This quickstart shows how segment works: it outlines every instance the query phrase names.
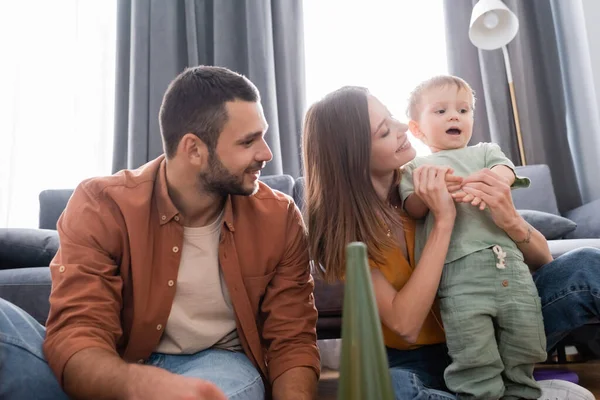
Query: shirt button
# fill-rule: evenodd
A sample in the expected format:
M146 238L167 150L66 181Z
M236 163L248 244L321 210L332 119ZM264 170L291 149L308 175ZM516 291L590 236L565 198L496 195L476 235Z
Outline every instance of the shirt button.
M174 219L175 221L179 221L180 219L180 217L179 216L175 216Z
M507 287L509 284L508 280L504 280L503 282L502 280L502 285L503 287Z
M162 215L161 218L161 220L165 221L166 219L166 215Z
M170 286L170 287L174 286L174 282L173 280L169 280L168 282L168 286Z
M173 252L176 253L180 250L179 249L177 246L174 246L172 249Z
M156 328L159 332L162 328L162 325L160 324L159 323L156 327Z
M59 272L62 273L65 271L66 267L63 265L62 264L59 268Z

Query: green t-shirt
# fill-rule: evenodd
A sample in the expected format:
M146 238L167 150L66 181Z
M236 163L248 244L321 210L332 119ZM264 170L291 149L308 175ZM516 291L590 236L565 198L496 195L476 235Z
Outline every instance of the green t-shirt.
M470 204L456 203L457 214L446 259L446 263L453 261L480 250L499 245L506 249L518 250L517 246L509 236L493 222L488 207L483 211ZM448 166L454 169L454 175L466 177L484 168L491 168L497 165L505 165L514 170L514 164L506 157L497 144L489 143L480 143L476 145L454 150L445 150L425 156L416 158L404 167L400 187L400 194L403 202L414 190L412 174L417 167L424 165L431 165ZM415 257L418 262L426 240L433 227L433 214L429 213L423 220L417 222L415 249ZM512 188L528 187L530 183L528 178L516 177Z

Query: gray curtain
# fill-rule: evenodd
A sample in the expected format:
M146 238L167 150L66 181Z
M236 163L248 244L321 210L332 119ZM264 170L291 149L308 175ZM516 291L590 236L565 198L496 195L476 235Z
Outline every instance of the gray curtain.
M563 212L600 197L600 180L595 176L600 169L597 155L600 154L600 123L597 110L592 106L596 104L581 0L540 0L530 1L504 0L505 4L517 15L520 23L519 33L507 47L510 57L527 164L546 164L550 167L557 196L559 210ZM477 95L474 132L472 142L491 141L498 143L515 164L520 160L504 63L501 50L486 51L477 49L468 39L468 30L472 8L477 0L445 0L448 60L450 73L462 77L472 85Z
M187 66L216 65L229 68L245 75L254 82L260 91L266 118L270 126L266 137L275 157L265 168L264 175L286 173L296 177L301 174L300 153L300 137L305 98L304 58L302 0L118 0L116 103L113 171L139 166L163 152L158 121L158 112L163 95L170 81Z

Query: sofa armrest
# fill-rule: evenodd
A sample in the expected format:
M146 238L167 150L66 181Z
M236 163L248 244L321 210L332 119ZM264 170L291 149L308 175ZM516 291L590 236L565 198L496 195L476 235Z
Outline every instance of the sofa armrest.
M600 198L570 211L566 212L564 216L577 224L577 228L572 232L566 235L565 238L570 239L579 239L600 238Z
M556 258L569 251L584 247L592 247L600 249L600 239L562 239L558 240L548 240L548 245L553 257Z

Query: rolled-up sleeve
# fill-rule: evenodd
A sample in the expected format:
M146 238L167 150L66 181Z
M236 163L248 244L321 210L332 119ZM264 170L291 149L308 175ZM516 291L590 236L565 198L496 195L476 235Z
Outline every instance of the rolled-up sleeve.
M267 360L269 379L271 383L287 370L297 367L308 367L313 369L318 377L320 373L320 360L316 342L316 330L317 312L314 302L314 282L310 272L306 232L300 212L293 202L289 203L285 250L283 258L276 269L276 273L267 288L261 307L264 322L263 329L263 339L267 346Z
M111 202L102 198L102 193L95 190L89 181L81 184L75 191L57 225L60 242L60 247L50 266L52 281L52 289L50 297L50 311L46 326L47 330L43 348L48 363L62 386L64 368L71 357L79 351L88 348L102 348L117 354L116 345L122 334L120 315L122 303L122 280L118 270L117 258L121 251L122 235L115 211Z

